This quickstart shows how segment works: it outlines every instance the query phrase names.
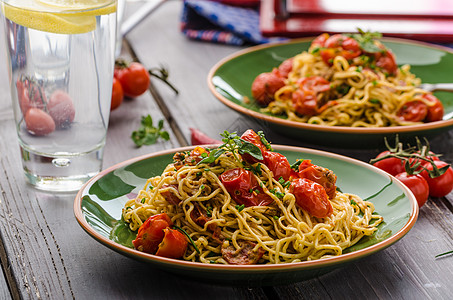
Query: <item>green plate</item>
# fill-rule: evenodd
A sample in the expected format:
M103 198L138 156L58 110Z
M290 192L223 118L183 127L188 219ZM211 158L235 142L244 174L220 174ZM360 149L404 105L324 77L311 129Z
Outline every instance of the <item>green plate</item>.
M435 94L443 103L445 110L445 120L420 125L379 128L361 128L326 126L308 124L292 121L260 112L253 100L248 103L244 102L244 98L253 99L251 92L251 85L256 76L263 72L268 72L285 60L298 54L308 49L312 39L297 39L286 43L261 45L245 49L223 59L212 68L208 76L208 85L215 97L227 106L238 112L265 124L274 130L284 135L320 145L339 146L343 148L375 148L384 146L384 136L394 141L394 137L397 133L403 142L414 143L415 136L431 138L453 127L453 94L446 92L436 92ZM453 83L453 50L448 48L409 40L384 38L383 43L393 51L396 56L398 65L408 64L412 66L411 71L421 78L423 83Z
M419 212L417 203L412 193L399 181L392 176L366 163L339 155L311 149L273 145L275 150L286 156L291 164L299 158L311 159L314 163L332 169L338 178L337 185L342 191L356 194L364 199L369 198L375 205L376 212L385 217L383 222L373 236L364 238L357 244L345 250L343 255L326 259L288 264L270 265L251 265L245 266L205 264L165 258L137 251L132 246L131 242L136 236L121 219L121 212L127 199L134 198L149 177L160 175L166 165L172 161L173 153L194 148L189 147L164 151L128 160L103 171L84 185L75 198L74 207L75 217L84 230L100 243L122 254L154 265L164 270L183 275L187 278L191 278L220 283L248 285L268 285L285 284L315 277L363 257L370 255L391 245L403 237L412 227L416 221Z

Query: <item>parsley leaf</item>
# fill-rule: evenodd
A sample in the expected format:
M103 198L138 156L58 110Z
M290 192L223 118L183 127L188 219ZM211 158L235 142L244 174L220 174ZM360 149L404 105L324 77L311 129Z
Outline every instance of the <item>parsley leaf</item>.
M166 140L170 139L169 133L163 129L164 120L159 120L157 129L153 124L152 116L148 115L146 116L142 116L141 121L141 125L138 130L132 132L131 138L138 148L144 145L150 145L156 143L159 138Z

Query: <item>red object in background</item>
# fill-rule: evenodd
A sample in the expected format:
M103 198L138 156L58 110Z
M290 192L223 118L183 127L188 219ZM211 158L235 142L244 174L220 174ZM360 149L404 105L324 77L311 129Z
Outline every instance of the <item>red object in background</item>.
M228 5L244 7L256 7L260 4L260 0L216 0L219 2L223 4Z
M262 35L267 37L276 36L293 38L318 35L324 32L330 33L357 32L357 28L367 31L374 31L381 32L384 36L406 38L432 42L451 42L453 38L453 1L439 0L407 0L395 1L391 0L367 1L351 0L347 1L329 0L287 0L286 10L281 7L279 0L262 0L260 7L260 28Z

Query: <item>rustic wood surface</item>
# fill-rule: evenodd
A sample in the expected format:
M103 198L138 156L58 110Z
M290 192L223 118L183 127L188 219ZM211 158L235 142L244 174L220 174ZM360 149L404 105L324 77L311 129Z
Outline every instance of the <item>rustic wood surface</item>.
M420 211L420 216L414 227L406 236L391 247L325 275L298 283L272 287L242 287L204 283L168 273L149 265L123 256L100 244L86 234L74 219L73 204L75 193L55 194L38 191L26 184L22 171L11 105L5 61L3 56L0 62L0 169L0 254L2 270L0 274L0 299L202 299L449 299L453 298L453 256L435 260L435 255L453 249L453 196L430 199ZM165 65L170 71L170 81L181 91L177 96L165 85L153 79L151 91L133 100L127 100L111 114L104 160L105 168L130 158L164 149L168 149L190 144L190 127L198 128L214 138L224 130L241 132L250 127L257 130L266 129L266 124L247 119L223 105L210 94L206 82L209 70L218 60L242 48L188 40L180 33L179 22L182 5L181 1L168 1L127 35L121 55L135 58L149 68ZM171 136L171 141L161 141L153 145L136 148L130 138L131 132L139 127L141 115L150 114L154 120L165 119L165 125ZM321 147L294 140L269 131L267 135L274 144L285 144L309 147L339 153L367 161L378 153L379 149L369 150L351 150ZM453 162L453 132L450 131L432 140L432 150L443 153L446 161ZM141 2L128 2L126 16L140 7Z

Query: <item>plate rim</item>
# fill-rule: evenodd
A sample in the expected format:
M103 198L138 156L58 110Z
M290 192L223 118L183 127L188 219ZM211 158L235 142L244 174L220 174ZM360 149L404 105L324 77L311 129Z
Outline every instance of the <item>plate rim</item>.
M415 132L419 132L438 129L453 126L453 118L433 122L414 125L381 127L372 127L374 128L362 127L332 126L310 124L284 119L254 111L243 106L235 103L225 97L217 91L213 81L214 76L218 69L228 62L234 59L244 55L263 50L286 45L312 41L314 37L305 37L293 39L289 41L278 41L249 47L235 52L225 57L219 61L212 67L208 73L207 80L208 87L211 93L222 103L228 107L238 112L256 119L269 122L277 125L294 128L319 132L334 133L369 134L393 134ZM385 37L381 39L384 42L390 42L413 45L447 52L453 55L453 50L445 46L433 44L425 42L400 38Z
M409 199L411 208L410 217L404 226L390 237L386 239L368 247L338 256L323 259L293 263L279 264L253 265L243 265L239 266L233 265L206 264L198 262L192 262L167 258L154 255L138 251L115 242L100 234L86 221L81 206L84 193L99 179L109 173L137 162L154 157L166 155L180 151L186 151L192 149L197 146L190 146L168 149L143 155L123 161L103 170L86 182L76 195L73 206L73 212L80 226L93 238L102 244L124 255L156 264L163 264L181 269L197 269L208 272L224 271L235 272L260 272L264 271L271 272L301 271L323 267L329 267L355 260L367 256L384 249L398 241L409 232L414 225L419 215L419 208L415 197L409 189L400 181L388 173L360 160L342 155L325 151L301 147L280 145L273 145L273 149L281 151L289 151L314 154L332 158L348 162L370 169L375 172L390 178L399 186ZM206 147L215 146L216 145L202 145Z

